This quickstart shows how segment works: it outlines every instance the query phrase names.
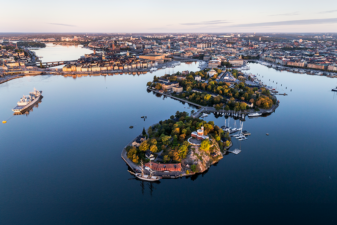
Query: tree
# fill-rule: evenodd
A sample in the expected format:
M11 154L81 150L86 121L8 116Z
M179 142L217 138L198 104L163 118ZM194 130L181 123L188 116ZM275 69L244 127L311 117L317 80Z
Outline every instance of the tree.
M142 135L145 136L146 134L145 128L143 128Z
M185 134L181 134L179 137L179 139L180 141L184 141L186 136Z
M169 140L171 139L171 136L167 136L163 134L162 133L161 137L160 137L163 143L163 144L167 145Z
M241 110L245 110L247 106L247 104L243 102L241 102L240 105Z
M139 156L138 156L135 154L134 153L132 161L137 164L138 164L139 160Z
M155 87L158 91L159 90L162 88L162 85L158 83L157 83Z
M148 129L148 133L151 137L152 133L152 127L151 125Z
M129 147L129 151L127 148L127 156L129 159L133 159L133 155L136 154L137 154L137 150L133 145L130 149Z
M209 101L210 100L212 96L210 94L206 94L204 98L205 101Z
M226 147L229 147L230 145L230 141L228 139L225 144L226 144Z
M191 168L192 172L196 172L196 165L192 164L194 165L191 165Z
M148 150L150 146L150 145L147 140L146 140L142 142L139 147L139 150L144 152Z
M157 146L155 145L151 145L150 150L151 152L156 153L158 150Z
M181 159L182 157L182 159L186 158L188 151L188 146L184 145L181 145L179 148L178 152Z
M201 143L200 149L204 151L209 152L210 146L209 140L208 139L204 139Z
M170 157L168 155L164 155L163 159L165 163L170 161Z
M147 82L147 86L151 86L152 84L152 82Z
M157 145L157 140L154 138L153 137L150 141L151 145Z

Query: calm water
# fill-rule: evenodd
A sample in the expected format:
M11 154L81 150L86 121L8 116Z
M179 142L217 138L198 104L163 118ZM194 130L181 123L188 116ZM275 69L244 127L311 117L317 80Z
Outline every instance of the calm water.
M40 59L44 62L62 61L65 60L76 60L85 54L89 54L93 52L89 49L85 48L82 48L82 46L68 45L70 46L55 45L51 43L46 43L46 48L42 48L34 51L38 57L43 57Z
M146 91L146 83L156 76L164 75L164 70L137 76L127 75L73 78L65 78L61 76L45 76L27 77L11 81L0 86L0 114L1 120L10 118L7 124L0 126L1 149L0 154L0 224L129 224L133 222L140 224L151 222L166 224L178 223L199 224L213 223L250 224L254 222L274 224L295 223L318 224L336 224L335 214L337 199L337 154L336 123L337 97L330 91L337 81L329 78L276 71L257 64L251 64L251 73L260 74L268 85L269 79L278 83L278 90L287 92L289 96L279 96L280 106L272 115L262 118L247 119L243 127L253 134L248 139L240 144L234 140L235 147L243 149L239 155L228 155L204 174L195 177L172 180L162 180L160 184L150 185L134 179L127 171L127 167L120 156L122 148L146 127L165 119L177 111L189 111L188 106L174 100L157 96ZM23 115L12 117L11 109L22 95L30 91L35 87L44 91L42 102L27 116ZM197 64L183 64L174 70L198 71ZM215 120L216 124L223 125L224 119L210 115L206 120ZM145 115L149 118L144 122L140 117ZM135 129L128 129L131 124Z

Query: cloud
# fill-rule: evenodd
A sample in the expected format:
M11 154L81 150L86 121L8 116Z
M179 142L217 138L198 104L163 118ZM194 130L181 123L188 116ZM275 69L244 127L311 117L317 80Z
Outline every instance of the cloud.
M75 27L75 25L68 24L56 23L48 23L52 25L62 26Z
M324 14L337 12L337 10L331 10L329 11L324 11L317 13L320 14Z
M207 21L192 23L183 23L180 25L186 25L190 26L199 25L215 25L219 24L230 23L224 20L213 20L211 21Z
M226 27L257 27L274 26L293 25L307 25L324 24L328 24L337 23L337 18L328 18L326 19L318 19L300 20L296 20L280 21L270 22L256 23L240 24L229 26Z
M271 16L292 16L299 15L299 12L293 12L291 13L280 14L270 15Z

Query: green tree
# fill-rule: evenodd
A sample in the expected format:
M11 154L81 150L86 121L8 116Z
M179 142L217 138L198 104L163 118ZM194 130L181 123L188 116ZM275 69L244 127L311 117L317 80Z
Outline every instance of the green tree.
M151 86L152 84L152 82L147 82L147 86Z
M152 128L152 127L151 125L148 129L148 133L150 137L151 136L153 131Z
M170 157L168 155L164 155L163 159L165 163L170 161Z
M157 145L157 140L154 138L153 137L150 141L150 144L153 145Z
M145 128L143 128L142 135L145 136L146 134Z
M167 136L163 134L162 133L161 137L160 137L163 143L163 144L167 145L169 141L171 138L171 136Z
M196 167L197 169L196 165L192 164L194 165L191 165L191 168L192 172L196 172Z

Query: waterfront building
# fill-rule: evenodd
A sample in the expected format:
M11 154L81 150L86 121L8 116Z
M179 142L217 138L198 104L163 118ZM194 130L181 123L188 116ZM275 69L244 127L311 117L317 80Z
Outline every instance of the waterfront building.
M163 54L150 54L146 55L140 55L139 58L142 59L150 60L155 61L161 61L162 59L162 61L165 59L165 55Z
M183 92L183 87L172 87L172 91L178 93L179 93Z
M178 172L176 171L180 172L182 168L181 165L181 163L173 164L161 164L150 162L151 163L147 163L146 162L145 167L149 167L151 169L155 171L161 171L165 172L163 171Z
M241 59L232 59L227 61L234 66L243 66L244 61Z
M327 65L325 64L316 64L310 63L306 66L309 68L314 69L319 69L323 70L327 69Z

